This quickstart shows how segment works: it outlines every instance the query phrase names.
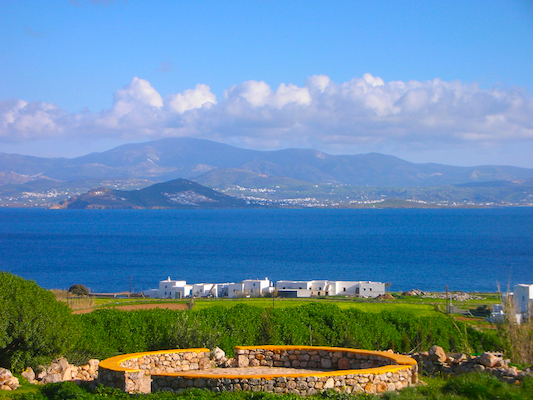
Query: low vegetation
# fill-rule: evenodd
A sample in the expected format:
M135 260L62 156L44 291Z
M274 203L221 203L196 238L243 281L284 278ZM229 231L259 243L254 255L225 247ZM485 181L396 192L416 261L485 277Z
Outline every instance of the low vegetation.
M0 272L0 366L19 371L29 365L36 366L71 350L77 339L77 329L74 319L67 305L56 300L54 294L47 290L40 288L35 282L26 280L6 272Z
M448 351L480 352L484 350L501 350L503 345L496 331L480 331L443 314L436 313L426 316L407 311L396 310L392 311L368 312L353 308L343 309L333 303L311 302L294 307L262 308L238 302L232 307L219 306L181 311L159 309L124 312L110 308L74 316L81 332L80 340L67 355L73 362L82 362L93 357L101 359L123 353L175 348L204 347L212 348L218 346L231 355L235 345L275 344L282 345L320 345L341 346L379 350L393 349L400 352L423 351L436 343Z
M529 366L533 366L533 318L518 323L516 318L511 317L517 315L512 301L505 301L505 313L507 317L505 323L499 326L499 331L504 343L506 353L513 362L518 365Z
M339 394L332 390L306 398L309 400L357 400L361 399L400 400L493 400L501 399L512 400L533 400L533 379L528 378L519 386L506 384L489 375L483 374L470 374L448 379L436 378L427 379L427 385L407 388L399 392L389 392L378 395L361 394L357 395ZM74 399L93 400L108 399L127 400L133 397L117 389L99 387L94 390L79 386L72 382L62 382L39 387L27 388L22 392L8 393L0 397L18 400L69 400ZM257 392L225 392L217 393L193 389L179 394L166 392L162 392L145 395L136 395L132 398L141 400L300 400L305 398L292 394L280 395Z

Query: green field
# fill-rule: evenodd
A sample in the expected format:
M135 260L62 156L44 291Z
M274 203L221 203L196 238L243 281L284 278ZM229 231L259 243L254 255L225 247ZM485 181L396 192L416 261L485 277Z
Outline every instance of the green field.
M411 297L403 297L385 301L370 299L338 298L333 297L308 299L268 298L211 299L194 299L194 310L200 310L215 306L232 307L238 304L243 304L263 308L282 308L293 307L316 302L333 303L342 309L356 309L367 312L396 311L409 311L421 316L431 316L445 309L446 300L435 298ZM176 303L189 304L190 300L172 300L129 298L118 298L114 299L104 298L92 300L95 308L138 304L165 303ZM470 310L485 304L489 307L500 302L499 295L492 293L487 294L480 294L481 300L470 300L462 302L454 302L454 305L463 310Z
M240 304L245 304L256 307L265 308L283 308L294 307L317 302L336 305L341 309L356 309L367 312L373 312L378 313L384 311L410 311L415 313L420 316L431 316L437 313L435 306L430 304L417 304L402 302L378 302L346 300L324 299L285 299L275 298L274 300L270 298L258 298L256 299L195 299L194 304L194 310L199 310L215 306L231 307Z

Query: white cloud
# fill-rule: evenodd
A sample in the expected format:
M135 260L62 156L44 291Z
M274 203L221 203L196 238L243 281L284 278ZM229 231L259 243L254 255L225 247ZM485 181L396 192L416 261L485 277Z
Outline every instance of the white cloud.
M368 73L339 84L322 74L309 77L303 87L288 83L281 83L275 91L263 81L247 81L227 89L219 101L207 85L198 84L195 88L167 96L164 100L148 81L136 77L122 89L116 90L112 107L99 113L87 114L68 114L55 105L46 103L27 103L21 100L0 101L0 141L13 142L59 136L66 137L86 136L143 140L169 136L195 136L258 148L312 147L325 151L342 152L435 150L482 147L496 148L503 144L518 143L522 146L533 146L533 98L523 90L514 88L481 89L476 84L464 84L458 81L447 82L436 79L429 81L385 81Z
M209 86L202 84L198 84L195 88L186 90L182 93L168 96L166 100L169 110L182 114L186 111L198 108L200 108L205 105L213 105L217 103L215 95L210 90Z
M22 100L10 100L6 101L0 101L0 141L13 142L42 137L51 137L63 135L65 125L70 117L68 114L53 104L41 102L34 102L28 103Z
M231 87L225 94L226 99L237 102L244 98L251 106L258 107L266 105L268 101L272 96L272 91L269 85L262 81L247 81L241 84Z

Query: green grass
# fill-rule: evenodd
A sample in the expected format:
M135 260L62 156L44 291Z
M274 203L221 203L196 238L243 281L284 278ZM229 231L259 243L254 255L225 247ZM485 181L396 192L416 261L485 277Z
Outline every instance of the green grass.
M362 311L378 313L384 311L410 311L420 316L432 316L438 314L434 306L429 304L416 304L401 302L385 302L344 300L320 299L289 299L275 298L273 301L272 298L251 298L247 299L195 299L194 304L194 310L201 310L215 306L232 307L238 304L245 304L256 307L263 308L284 308L295 307L318 302L338 305L341 310L350 309L357 309Z
M94 298L95 306L98 307L110 307L118 305L144 304L173 303L187 303L189 300L170 300L160 299L138 298Z
M399 310L410 311L422 316L431 316L439 312L435 306L440 306L443 310L447 300L442 299L415 297L402 298L383 301L372 299L361 299L328 297L330 298L302 298L298 299L276 298L253 298L225 299L194 299L194 309L199 310L215 306L231 307L242 303L261 308L282 308L293 307L315 302L335 303L340 309L357 309L368 312L394 311ZM190 300L171 300L136 298L99 298L94 299L96 307L101 308L127 305L140 304L181 303L188 304ZM482 294L483 300L471 300L453 303L463 309L471 309L484 304L490 306L499 303L499 297L495 294Z
M368 395L364 394L356 395L339 394L332 390L307 398L311 400L358 400L362 399L385 400L495 400L499 399L512 400L533 400L533 377L528 378L518 386L502 382L488 374L468 374L451 378L424 378L425 385L421 385L410 387L398 392L386 392L380 395ZM261 392L227 392L215 393L198 389L188 390L179 394L163 392L146 395L140 395L130 396L116 389L102 388L91 390L78 386L72 382L63 382L44 386L30 385L13 392L5 392L0 394L0 399L27 400L68 400L73 399L96 400L104 399L171 400L300 400L306 398L295 395L277 395Z

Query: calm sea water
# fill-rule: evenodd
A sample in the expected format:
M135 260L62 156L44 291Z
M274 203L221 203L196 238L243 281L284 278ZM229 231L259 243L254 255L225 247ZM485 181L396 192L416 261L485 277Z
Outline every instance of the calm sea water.
M159 281L169 277L190 282L229 282L249 278L292 279L373 280L392 283L391 291L414 289L444 291L447 283L451 290L478 291L496 291L498 282L504 290L509 283L533 283L533 208L506 208L501 209L445 210L137 210L74 210L0 209L0 269L35 281L44 288L66 288L75 283L83 284L97 292L129 291L131 282L135 291L156 287Z

